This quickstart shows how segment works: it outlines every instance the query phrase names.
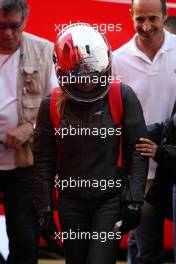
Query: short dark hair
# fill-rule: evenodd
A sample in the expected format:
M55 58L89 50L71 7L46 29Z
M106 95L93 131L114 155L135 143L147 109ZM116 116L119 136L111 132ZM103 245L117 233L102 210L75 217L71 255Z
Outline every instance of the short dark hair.
M27 16L29 12L29 8L27 4L26 0L0 0L0 8L3 12L6 15L10 14L12 11L21 12L22 14L23 19L25 19Z
M168 16L165 22L165 26L169 29L175 29L176 31L176 16Z
M167 14L167 11L166 0L160 0L162 9L162 14L165 15ZM131 7L131 12L133 15L133 6L134 0L130 0L132 1L131 3L132 9Z

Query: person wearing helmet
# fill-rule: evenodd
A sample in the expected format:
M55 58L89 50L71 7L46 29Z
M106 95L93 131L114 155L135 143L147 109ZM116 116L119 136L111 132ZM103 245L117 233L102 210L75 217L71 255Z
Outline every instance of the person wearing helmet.
M138 225L141 214L140 204L143 205L144 192L148 166L148 159L140 155L135 149L135 145L141 137L147 137L146 127L140 103L131 88L124 84L113 81L111 77L111 49L106 39L89 24L77 23L66 28L59 33L55 46L54 58L59 85L54 98L53 94L44 98L41 104L37 120L34 138L35 188L35 204L41 228L53 233L53 238L62 238L64 243L66 264L114 264L116 260L117 246L122 234ZM123 111L121 120L119 124L114 124L112 112L110 108L111 101L109 96L112 86L120 90ZM58 209L62 233L57 231L53 226L52 209L50 191L57 173L58 179L55 183L59 189ZM122 165L117 166L120 154L120 144L123 151ZM53 105L57 108L54 117L57 122L53 123ZM115 101L118 116L119 103Z

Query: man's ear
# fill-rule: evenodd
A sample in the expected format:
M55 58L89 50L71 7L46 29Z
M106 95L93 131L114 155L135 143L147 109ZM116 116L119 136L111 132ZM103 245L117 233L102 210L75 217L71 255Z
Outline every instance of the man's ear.
M133 19L133 11L131 7L129 10L130 11L131 19Z
M23 25L23 31L26 26L27 21L28 19L28 15L24 18Z
M167 20L168 16L166 13L163 17L164 19L164 24L166 20Z

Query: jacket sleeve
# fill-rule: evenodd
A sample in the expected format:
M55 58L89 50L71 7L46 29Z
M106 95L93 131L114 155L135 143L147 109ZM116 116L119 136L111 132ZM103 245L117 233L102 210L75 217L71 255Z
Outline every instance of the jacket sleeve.
M162 164L162 167L169 168L172 166L174 167L176 160L176 145L172 146L174 145L160 145L157 150L154 160L158 163Z
M125 197L124 196L125 201L130 202L137 202L142 204L144 199L145 186L148 172L148 158L141 156L140 153L135 150L135 144L139 142L139 138L142 137L148 138L148 136L143 114L142 108L139 101L137 97L131 88L126 85L122 84L121 89L123 108L124 113L123 117L122 128L122 133L124 145L123 149L125 157L125 170L128 178L124 193Z
M159 124L160 123L153 123L155 124L148 125L147 128L149 138L158 145L162 144L161 143L162 135L163 127L163 123Z
M54 129L51 122L50 117L50 102L49 97L45 97L42 102L40 106L38 115L37 119L36 128L34 134L34 171L35 175L34 180L34 202L37 213L39 217L51 211L51 197L52 189L54 185L54 178L56 174L56 170L57 158L58 155L56 139L54 133Z
M166 122L160 124L160 127L162 131L161 140L159 145L155 156L154 159L157 163L159 163L165 168L170 168L175 166L176 158L176 128L173 121L173 120L172 116L170 119L166 120Z

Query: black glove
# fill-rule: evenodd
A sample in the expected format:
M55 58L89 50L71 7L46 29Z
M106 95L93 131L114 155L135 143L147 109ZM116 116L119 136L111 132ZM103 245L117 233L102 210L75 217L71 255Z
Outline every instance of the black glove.
M128 233L131 230L137 227L140 222L141 216L142 214L141 209L141 205L137 203L125 203L122 208L122 223L121 225L120 221L115 224L114 228L114 232L121 232L122 235L124 235Z
M61 241L59 238L59 234L60 234L55 223L54 218L52 213L49 213L39 218L40 234L41 236L48 245L50 247L54 250L56 251L61 248Z

